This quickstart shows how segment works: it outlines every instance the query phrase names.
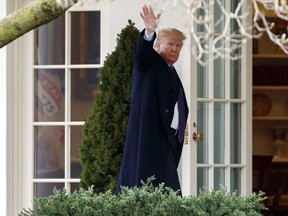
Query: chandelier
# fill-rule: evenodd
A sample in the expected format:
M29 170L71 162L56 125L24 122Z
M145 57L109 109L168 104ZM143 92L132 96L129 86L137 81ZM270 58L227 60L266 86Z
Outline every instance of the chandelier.
M285 31L275 31L276 25L274 20L281 20L285 23L288 19L288 0L252 0L248 5L247 0L163 0L162 5L159 1L151 3L159 9L163 14L169 5L173 8L180 7L184 9L186 18L180 20L185 20L186 27L188 27L191 38L192 52L198 62L203 65L216 58L228 58L234 60L238 60L241 56L240 49L246 44L248 39L259 39L265 32L272 42L280 47L284 53L288 54L287 26ZM211 16L211 10L215 11L214 16ZM217 7L217 15L215 9Z

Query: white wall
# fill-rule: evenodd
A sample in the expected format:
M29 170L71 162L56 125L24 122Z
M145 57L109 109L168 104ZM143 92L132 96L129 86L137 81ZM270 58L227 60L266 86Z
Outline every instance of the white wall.
M6 171L7 173L6 166L6 100L7 102L6 93L6 67L7 69L6 62L6 47L0 49L0 72L1 76L0 83L0 99L1 103L0 108L0 159L1 157L0 170L1 175L0 182L0 205L1 213L2 215L6 215L6 203L7 205L6 198ZM7 6L6 4L6 0L0 0L0 19L1 19L6 16L6 10Z

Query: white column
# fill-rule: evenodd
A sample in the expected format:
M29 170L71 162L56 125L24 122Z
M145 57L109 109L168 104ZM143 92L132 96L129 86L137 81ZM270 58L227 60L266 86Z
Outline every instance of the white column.
M6 127L7 121L6 117L7 111L6 107L7 101L6 92L7 94L6 81L7 66L6 59L6 47L0 49L0 76L1 74L0 83L0 99L1 103L0 108L0 159L1 157L0 168L1 177L0 180L0 204L1 214L6 215L7 211L6 207L7 205L7 193L6 189L7 184L6 181L7 173L6 164L7 166L6 159L6 150L7 140L6 131L7 133ZM0 19L1 19L6 16L6 9L7 7L6 0L0 0Z

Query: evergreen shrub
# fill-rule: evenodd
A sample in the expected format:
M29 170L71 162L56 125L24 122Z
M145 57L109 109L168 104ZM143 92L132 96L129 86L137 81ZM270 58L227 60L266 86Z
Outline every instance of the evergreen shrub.
M129 112L131 96L131 87L133 67L133 50L140 33L130 19L127 26L118 34L117 43L115 50L105 58L104 64L100 71L100 83L97 95L91 109L91 113L83 127L83 140L79 147L80 159L82 167L82 171L80 175L80 186L86 189L93 185L94 192L103 192L109 189L114 190L116 186L116 183L121 163Z
M48 197L38 198L34 199L34 210L30 210L23 209L19 216L108 216L262 216L261 212L265 209L263 202L265 198L263 192L256 194L254 193L248 196L239 196L236 192L230 193L223 187L219 190L210 192L202 190L198 196L189 196L181 197L174 191L169 188L165 188L163 184L155 187L151 184L154 178L150 177L147 182L143 182L141 187L129 188L124 187L118 196L114 195L110 190L103 193L94 193L92 187L89 187L88 190L81 189L71 194L67 194L64 190L54 190L54 194Z

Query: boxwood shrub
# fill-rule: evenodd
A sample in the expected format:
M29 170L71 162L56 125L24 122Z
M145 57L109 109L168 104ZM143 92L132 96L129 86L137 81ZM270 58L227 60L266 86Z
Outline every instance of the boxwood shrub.
M161 184L155 188L152 184L153 178L151 177L146 182L142 182L142 187L129 188L123 187L121 193L116 196L109 190L103 193L95 193L91 186L86 190L82 188L70 194L63 190L54 190L53 195L47 197L35 198L33 202L34 209L23 209L19 216L98 216L186 216L260 216L265 207L263 204L265 198L263 192L246 196L239 196L236 192L230 193L223 187L216 191L211 191L203 190L196 196L187 196L181 197L174 191Z

